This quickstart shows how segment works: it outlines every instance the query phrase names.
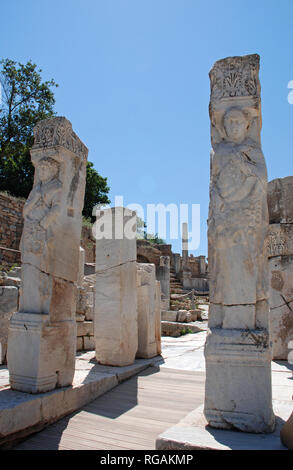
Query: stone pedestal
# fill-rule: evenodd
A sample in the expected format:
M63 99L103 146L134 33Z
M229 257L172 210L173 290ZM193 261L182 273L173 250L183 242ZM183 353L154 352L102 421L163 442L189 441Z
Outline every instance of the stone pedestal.
M254 433L268 433L273 431L275 422L272 406L271 375L271 351L269 335L268 268L266 241L268 227L267 178L266 166L260 143L261 124L259 70L259 55L232 57L216 62L210 73L211 87L210 111L212 148L211 157L210 201L208 225L210 294L209 331L205 347L206 369L206 381L204 414L210 426L223 429L233 429Z
M158 281L159 279L161 286L161 293L162 301L161 305L163 310L169 310L170 304L170 257L168 256L161 256L160 259L160 264L157 269L156 276Z
M118 207L97 212L96 228L104 226L104 235L108 237L103 239L103 234L96 232L96 283L94 324L96 356L98 362L105 365L120 366L130 365L134 362L138 344L137 308L136 269L136 213L122 207Z
M269 266L270 308L270 331L272 342L273 359L288 360L289 351L288 346L289 342L293 340L293 212L292 208L293 188L293 176L272 180L268 185L268 199L270 223L269 228L268 244Z
M156 326L156 288L155 265L146 263L137 263L137 300L138 322L138 348L136 356L138 358L150 358L157 355Z
M223 429L236 429L246 432L267 432L274 429L274 417L272 413L271 374L271 355L268 346L268 333L263 330L248 330L217 328L211 328L205 345L206 359L206 377L205 414L210 426Z
M19 311L11 317L8 345L8 362L11 387L16 390L34 393L44 392L72 384L75 366L76 334L75 312L76 308L76 286L79 270L79 252L81 229L81 219L84 197L87 156L88 150L72 130L71 123L62 116L41 121L34 129L34 145L31 151L32 162L35 167L34 185L23 209L24 227L21 242L22 264L22 284Z

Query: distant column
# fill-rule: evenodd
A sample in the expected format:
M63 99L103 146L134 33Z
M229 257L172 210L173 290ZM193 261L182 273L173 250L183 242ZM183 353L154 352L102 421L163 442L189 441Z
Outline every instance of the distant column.
M187 223L183 223L182 226L182 267L183 271L185 271L188 265L188 225Z
M161 354L161 286L160 281L156 280L156 287L155 308L155 333L157 349L157 355Z
M157 279L160 281L161 285L162 304L162 308L166 310L169 310L170 306L170 257L168 256L161 256L160 259L160 264L157 270Z

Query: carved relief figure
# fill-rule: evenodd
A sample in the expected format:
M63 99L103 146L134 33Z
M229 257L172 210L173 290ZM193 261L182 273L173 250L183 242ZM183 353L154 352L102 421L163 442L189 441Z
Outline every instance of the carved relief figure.
M48 229L57 216L60 210L60 198L62 186L59 177L60 166L58 162L52 158L48 157L42 159L35 164L36 170L36 182L24 206L23 215L26 223L22 241L22 249L34 253L40 253L45 247L45 241L49 239L52 235Z
M252 304L267 298L267 289L263 267L263 245L266 235L266 224L262 223L267 220L266 190L267 178L266 166L261 149L249 136L248 132L251 122L251 116L244 110L233 106L228 108L224 114L222 124L225 134L224 140L214 145L211 156L212 163L209 227L211 254L209 258L212 272L222 274L214 276L214 281L211 286L211 302L228 305L243 304ZM217 246L217 251L213 250L213 246Z

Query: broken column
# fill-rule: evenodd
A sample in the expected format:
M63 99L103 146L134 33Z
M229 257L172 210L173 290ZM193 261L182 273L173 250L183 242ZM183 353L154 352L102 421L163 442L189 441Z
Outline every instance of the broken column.
M268 263L265 245L268 227L267 186L267 175L266 166L260 143L261 120L259 72L259 55L250 55L241 57L232 57L217 61L210 72L211 88L210 110L212 151L211 157L210 201L208 227L210 294L209 330L205 347L206 367L206 381L204 414L211 427L257 433L274 431L274 416L272 408L271 373L271 351L269 337Z
M159 279L161 286L161 306L162 310L169 310L170 306L170 257L168 256L160 256L160 264L157 268L157 272L156 275L158 281Z
M206 261L205 256L201 256L197 257L199 258L199 266L200 276L205 276L206 274Z
M288 360L289 349L288 346L289 342L293 340L293 206L292 202L293 198L293 176L289 176L284 178L272 180L268 185L268 202L270 223L269 228L268 246L269 264L270 309L270 332L272 343L272 347L273 359L284 360Z
M97 211L95 227L96 245L96 281L94 325L96 356L98 362L105 365L120 366L130 365L134 362L138 344L137 307L136 268L136 213L122 207L116 207L108 209Z
M155 334L157 349L157 355L161 354L162 349L161 348L161 286L160 281L156 280L156 285L155 306Z
M80 245L79 254L79 272L77 284L78 286L82 286L83 284L84 273L85 257L85 251Z
M138 324L138 348L136 357L141 358L150 358L157 355L156 326L156 288L157 290L156 282L155 265L148 263L137 263L137 302Z
M73 131L71 123L65 117L56 117L39 122L34 129L34 144L31 150L31 159L35 168L34 185L23 209L24 227L21 242L22 270L22 284L19 311L11 317L8 345L8 363L11 387L16 390L34 393L44 392L59 387L70 385L73 379L75 364L76 336L76 324L75 320L76 286L79 270L79 251L81 231L81 220L84 197L87 157L88 150Z

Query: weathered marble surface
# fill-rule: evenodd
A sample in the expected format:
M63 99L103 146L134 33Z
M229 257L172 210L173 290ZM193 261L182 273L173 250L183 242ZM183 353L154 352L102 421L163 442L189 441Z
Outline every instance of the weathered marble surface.
M162 349L161 338L161 288L160 281L156 280L155 302L155 331L156 345L157 355L161 354Z
M79 253L81 230L81 216L84 200L87 156L88 150L73 131L70 121L63 117L56 117L39 122L34 130L35 141L31 151L32 162L35 168L34 185L23 209L24 227L21 242L22 264L22 287L19 310L11 319L8 346L8 358L11 387L16 390L37 393L72 384L74 371L76 342L76 324L75 320L76 298L76 286L79 270Z
M138 344L137 307L136 270L136 213L122 207L118 207L99 212L97 216L98 223L103 217L105 222L112 223L112 239L96 239L96 281L94 327L95 334L96 356L99 363L107 365L120 366L130 365L134 362ZM132 235L127 236L124 230L132 226ZM119 238L114 236L119 232Z
M288 346L289 342L293 340L293 255L288 256L281 256L270 258L269 262L270 272L270 333L272 342L273 358L281 360L288 360L289 351Z
M17 311L18 307L18 288L15 286L1 286L0 289L0 365L6 362L8 335L9 325L10 319L13 313Z
M161 308L165 310L168 310L170 306L170 257L168 256L161 256L160 259L160 264L157 268L156 275L157 280L159 280L161 285Z
M148 263L137 263L137 302L138 324L138 348L136 356L138 358L149 358L157 355L156 321L156 282L155 265Z
M293 194L293 176L286 176L288 177L275 179L269 182L268 187L268 199L269 213L270 223L288 223L293 224L293 206L292 202Z
M289 351L288 346L289 341L293 340L293 207L292 203L293 197L293 176L277 179L270 181L268 185L268 202L270 223L269 227L268 244L270 295L270 330L272 342L273 359L287 360Z
M293 411L289 418L285 424L282 428L280 433L280 437L282 442L289 450L293 450Z
M210 425L214 427L252 432L271 432L274 427L274 417L272 407L270 362L271 358L268 330L268 262L265 242L268 228L267 183L266 166L260 143L261 115L260 106L259 55L231 57L216 62L210 72L211 88L210 108L212 149L211 154L210 200L208 226L210 292L209 333L205 347L206 367L207 374L204 413Z

